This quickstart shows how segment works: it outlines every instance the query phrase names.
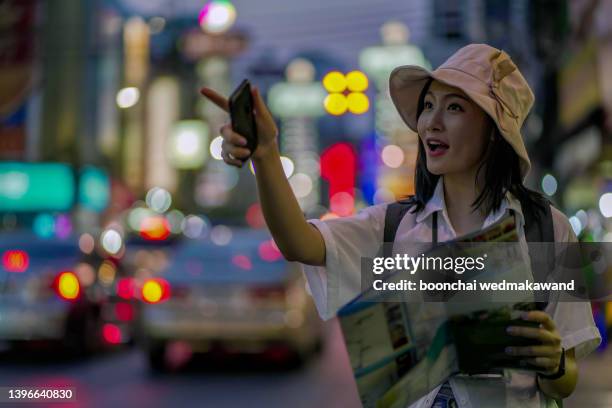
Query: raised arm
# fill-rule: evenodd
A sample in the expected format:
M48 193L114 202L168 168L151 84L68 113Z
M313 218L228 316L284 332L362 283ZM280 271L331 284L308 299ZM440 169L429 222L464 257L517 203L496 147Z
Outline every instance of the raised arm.
M250 156L255 169L258 192L263 214L269 229L278 247L286 259L312 265L325 265L325 247L323 238L317 229L306 221L282 168L277 139L278 129L257 88L253 88L252 92L255 105L255 113L258 136L258 145L254 153ZM227 124L222 127L221 132L223 138L222 151L222 158L227 164L241 168L251 153L246 147L246 138L232 131L231 124ZM228 111L228 100L209 88L202 88L201 93L222 109Z

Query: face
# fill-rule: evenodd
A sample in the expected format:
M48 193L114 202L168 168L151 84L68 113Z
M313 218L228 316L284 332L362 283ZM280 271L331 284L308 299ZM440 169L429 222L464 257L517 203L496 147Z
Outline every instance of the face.
M426 152L427 168L430 172L436 175L467 174L475 174L477 168L484 157L491 133L491 122L488 118L487 114L462 91L457 88L433 81L424 99L424 109L418 119L418 133Z

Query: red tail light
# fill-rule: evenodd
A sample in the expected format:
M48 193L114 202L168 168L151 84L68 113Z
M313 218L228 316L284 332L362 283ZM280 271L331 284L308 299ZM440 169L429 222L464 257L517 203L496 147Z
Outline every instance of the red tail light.
M144 219L141 225L140 232L141 237L147 240L156 241L162 241L168 238L171 232L169 223L164 217L160 216L153 217L149 217Z
M122 341L122 336L121 329L117 326L113 324L108 323L103 326L102 330L102 334L105 341L110 344L120 344Z
M77 299L80 295L80 284L78 279L76 275L72 272L68 271L64 271L59 273L56 277L53 283L53 287L59 297L65 300L72 301Z
M134 283L134 278L121 278L117 283L116 291L118 296L122 298L127 300L131 299L134 295L135 290Z
M145 302L153 304L162 302L166 300L170 297L170 287L169 283L165 280L160 278L155 278L146 281L143 285L141 292L142 298Z
M29 257L26 251L18 250L8 250L3 253L2 259L3 267L9 272L16 272L18 273L26 271L29 265Z

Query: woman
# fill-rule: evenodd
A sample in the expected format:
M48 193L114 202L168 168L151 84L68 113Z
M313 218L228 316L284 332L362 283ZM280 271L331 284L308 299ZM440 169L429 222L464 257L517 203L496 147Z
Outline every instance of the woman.
M521 239L524 243L524 213L529 211L537 217L545 203L539 195L525 188L523 181L531 165L519 130L533 103L533 95L527 83L506 53L486 45L474 44L460 49L432 73L414 65L395 68L390 79L390 95L405 123L419 135L419 149L415 179L416 193L410 200L414 207L403 218L398 228L393 253L410 253L416 242L432 242L432 220L437 219L437 240L444 241L486 227L497 221L509 210L514 210ZM254 166L263 214L276 243L287 260L301 262L319 312L323 318L333 317L339 308L360 292L360 258L375 256L382 242L386 204L365 208L354 216L323 221L305 220L282 169L277 142L277 128L258 91L254 89L259 145L253 153L244 148L246 140L226 125L222 128L224 161L239 168L250 155ZM507 329L510 334L539 340L543 345L534 347L509 347L506 352L534 366L538 372L507 370L502 378L454 377L415 403L413 407L448 406L471 407L554 406L554 399L566 398L574 389L578 378L575 359L592 351L600 341L588 303L549 302L545 310L529 312L524 318L539 323L541 328L515 327ZM567 217L552 207L555 243L576 241ZM206 87L201 93L227 112L227 100Z

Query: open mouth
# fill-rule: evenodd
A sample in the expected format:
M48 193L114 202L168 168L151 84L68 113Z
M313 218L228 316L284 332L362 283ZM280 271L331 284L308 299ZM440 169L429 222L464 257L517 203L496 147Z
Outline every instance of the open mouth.
M432 152L441 152L446 151L449 147L450 146L446 144L439 141L433 140L431 140L427 142L428 149Z

